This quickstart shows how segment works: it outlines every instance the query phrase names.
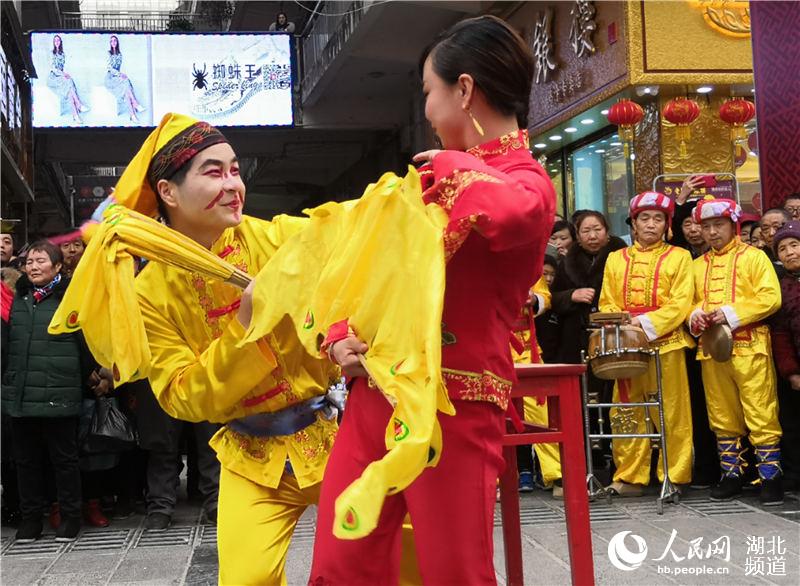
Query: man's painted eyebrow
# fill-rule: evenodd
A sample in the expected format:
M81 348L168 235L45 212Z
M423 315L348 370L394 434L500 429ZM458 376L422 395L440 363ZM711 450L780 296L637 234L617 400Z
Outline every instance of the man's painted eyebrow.
M198 170L202 170L210 166L220 166L224 165L224 161L217 159L208 159L202 163L198 168ZM238 157L233 157L230 162L231 164L239 162Z

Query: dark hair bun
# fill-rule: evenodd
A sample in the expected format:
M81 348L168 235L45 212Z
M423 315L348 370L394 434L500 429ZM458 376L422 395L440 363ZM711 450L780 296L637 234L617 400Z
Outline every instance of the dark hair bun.
M460 21L438 36L422 54L419 65L420 75L426 60L430 56L434 72L448 83L455 84L461 74L469 74L488 101L495 109L507 115L514 114L521 128L527 127L530 93L534 70L534 59L529 48L521 36L504 21L496 17L487 15Z

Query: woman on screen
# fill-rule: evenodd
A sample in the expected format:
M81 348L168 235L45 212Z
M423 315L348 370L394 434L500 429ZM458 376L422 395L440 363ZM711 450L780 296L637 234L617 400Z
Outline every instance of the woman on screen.
M117 115L127 111L130 116L130 120L135 122L139 121L135 113L144 111L144 107L141 106L135 96L132 84L127 75L121 72L122 58L118 37L114 35L110 36L109 55L105 81L105 87L113 94L117 101Z
M60 35L53 36L53 44L51 66L47 82L47 86L55 92L60 99L60 114L63 115L71 110L73 119L76 123L82 123L79 113L88 111L88 107L83 104L78 94L74 81L70 75L64 71L65 63L65 56L63 48L63 43Z

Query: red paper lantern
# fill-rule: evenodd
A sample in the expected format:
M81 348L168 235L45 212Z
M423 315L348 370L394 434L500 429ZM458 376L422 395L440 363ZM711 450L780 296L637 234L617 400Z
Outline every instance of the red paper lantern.
M664 118L668 121L678 126L678 136L683 140L690 138L689 127L700 115L700 108L696 101L682 97L676 97L668 102L665 106L662 112Z
M633 140L634 136L634 127L644 118L644 111L640 105L628 99L621 99L609 109L607 117L610 123L618 126L620 138L624 141L628 142Z
M685 159L688 155L685 142L691 138L690 129L690 125L700 116L700 108L696 101L688 99L684 97L676 97L668 102L665 106L662 112L663 117L669 122L676 125L676 137L680 142L680 157Z
M726 123L731 126L731 140L734 142L747 139L747 131L743 126L754 117L756 112L754 104L750 101L743 98L737 97L725 101L720 108L719 113L720 118Z

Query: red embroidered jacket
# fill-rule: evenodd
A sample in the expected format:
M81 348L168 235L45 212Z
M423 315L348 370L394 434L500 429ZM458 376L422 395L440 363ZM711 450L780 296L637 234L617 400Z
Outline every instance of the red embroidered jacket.
M448 213L450 221L444 232L447 266L442 329L442 372L451 399L488 401L505 410L514 376L514 368L508 340L528 295L529 286L541 276L545 249L554 219L555 191L545 171L533 158L528 148L527 131L521 130L463 152L445 150L421 170L425 202L438 204ZM348 336L347 321L333 325L323 347Z
M14 291L4 282L0 282L0 305L2 316L2 321L8 323L10 316L11 307L13 303L14 295Z

